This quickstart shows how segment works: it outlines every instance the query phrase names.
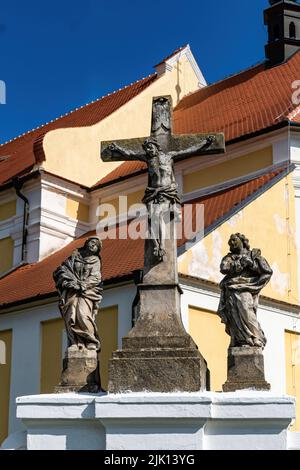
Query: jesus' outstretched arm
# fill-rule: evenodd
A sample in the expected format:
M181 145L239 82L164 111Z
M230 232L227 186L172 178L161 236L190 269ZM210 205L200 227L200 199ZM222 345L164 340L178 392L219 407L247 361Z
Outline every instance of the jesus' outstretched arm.
M209 147L215 142L216 138L213 134L208 136L203 138L203 139L199 144L195 145L192 146L186 149L179 151L170 152L173 158L175 159L184 158L188 157L195 156L199 153L204 151L205 150L209 150Z
M102 159L104 162L115 161L125 161L130 160L134 161L137 160L142 161L146 161L146 157L145 154L126 149L115 143L111 143L107 148L102 151L101 155Z

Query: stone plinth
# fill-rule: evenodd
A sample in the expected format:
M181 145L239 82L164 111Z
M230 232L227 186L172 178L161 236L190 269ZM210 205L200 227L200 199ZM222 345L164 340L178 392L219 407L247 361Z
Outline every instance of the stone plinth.
M92 393L98 393L101 389L99 369L99 363L97 353L95 350L75 350L71 348L68 348L65 353L65 357L63 361L63 369L61 377L61 383L55 389L55 393L85 392Z
M160 394L142 394L94 395L82 394L40 395L17 398L17 417L21 419L27 431L27 450L186 450L287 450L289 437L288 428L295 416L295 399L287 396L274 396L271 392L197 393Z
M136 325L122 341L122 350L114 352L109 365L109 382L108 389L110 393L135 392L191 392L202 391L206 389L207 364L190 335L186 332L181 319L180 299L182 292L178 282L177 262L176 221L172 217L166 228L166 232L170 234L170 238L165 241L166 256L162 262L157 262L153 256L153 240L145 240L145 262L143 283L138 286L140 301L140 314Z
M228 374L227 381L223 386L223 392L229 392L247 389L266 391L270 390L270 384L267 383L265 379L264 366L264 358L262 349L258 347L237 347L228 349Z
M206 382L207 366L205 361L191 337L184 329L180 314L180 290L178 285L163 285L157 286L144 284L139 286L141 302L141 308L140 317L134 329L123 339L122 350L114 352L109 365L109 384L108 388L110 393L135 392L191 392L202 391L206 389Z
M109 390L113 393L121 393L129 390L132 392L145 391L149 391L166 393L176 391L197 391L205 389L206 379L206 363L198 351L191 349L169 349L171 348L145 351L122 350L114 353L113 358L110 363L110 375Z

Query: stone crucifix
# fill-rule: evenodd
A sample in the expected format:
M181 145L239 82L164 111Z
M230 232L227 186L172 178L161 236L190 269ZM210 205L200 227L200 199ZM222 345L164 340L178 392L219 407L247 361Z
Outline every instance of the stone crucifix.
M148 168L148 184L143 201L147 205L148 215L148 237L145 241L143 280L138 286L139 306L138 319L134 327L122 341L122 350L114 352L109 367L109 383L108 388L110 393L133 392L147 391L152 392L190 392L204 390L206 385L206 363L193 340L184 328L181 317L180 298L182 291L179 284L177 262L177 241L176 224L180 210L180 198L174 172L174 162L188 157L224 153L224 134L204 134L173 136L172 131L172 102L170 97L153 98L151 137L110 142L102 142L101 154L103 162L137 160L145 162Z
M147 207L149 218L149 236L153 243L153 255L157 262L162 262L167 254L165 243L166 231L165 216L172 216L179 213L180 209L176 205L180 205L180 198L174 172L174 162L190 157L224 152L224 138L222 134L172 136L172 104L171 97L160 97L153 100L152 115L151 138L124 140L110 143L106 142L102 144L102 160L106 162L117 161L131 161L138 160L146 163L148 167L148 186L143 201Z

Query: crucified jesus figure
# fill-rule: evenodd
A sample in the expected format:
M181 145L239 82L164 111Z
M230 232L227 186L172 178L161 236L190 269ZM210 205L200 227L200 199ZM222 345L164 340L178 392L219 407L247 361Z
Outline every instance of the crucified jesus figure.
M159 142L155 137L146 138L142 146L144 152L138 152L124 148L116 143L111 143L102 153L102 158L107 161L134 160L144 161L148 167L148 186L146 190L143 202L147 207L149 219L149 228L150 236L154 243L154 256L161 262L165 255L165 235L164 231L165 225L163 221L164 215L176 214L180 214L180 209L176 206L181 204L174 172L174 161L177 159L185 158L197 155L200 151L203 152L213 144L216 138L214 135L209 135L200 139L199 143L183 150L175 151L163 151Z

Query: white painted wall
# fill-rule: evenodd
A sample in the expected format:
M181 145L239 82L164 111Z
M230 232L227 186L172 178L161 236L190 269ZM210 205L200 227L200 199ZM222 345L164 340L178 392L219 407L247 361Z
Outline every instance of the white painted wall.
M39 234L40 238L38 259L41 260L69 243L74 239L88 232L91 228L90 224L75 220L66 215L67 196L71 196L88 205L89 203L89 197L87 191L72 183L68 183L52 176L48 175L43 175L41 186L41 200Z
M17 403L17 414L27 428L27 450L88 450L92 449L105 450L261 450L287 450L289 446L289 436L287 430L295 414L295 399L285 396L277 396L269 392L245 392L235 393L175 393L171 394L143 393L114 394L90 396L74 394L46 395L19 397Z
M274 141L273 146L273 163L276 164L287 161L289 161L290 157L290 149L289 140L286 134L283 138L283 136L278 140Z
M61 248L77 237L91 230L92 226L88 223L80 222L71 218L66 215L66 206L67 196L74 197L88 205L90 197L85 190L74 184L63 181L49 175L44 174L42 178L39 177L24 184L21 192L29 199L29 219L27 243L27 253L26 262L31 263L39 261L53 252ZM16 198L16 215L8 220L0 222L0 239L11 236L14 241L14 254L13 265L16 266L21 262L22 254L23 219L24 203L18 196L17 198L14 190L10 190L5 194L0 197L2 203Z

